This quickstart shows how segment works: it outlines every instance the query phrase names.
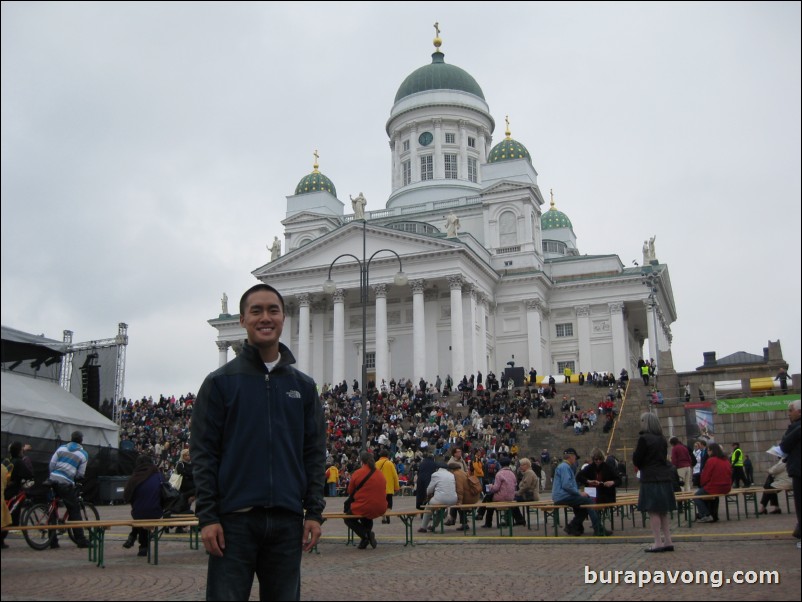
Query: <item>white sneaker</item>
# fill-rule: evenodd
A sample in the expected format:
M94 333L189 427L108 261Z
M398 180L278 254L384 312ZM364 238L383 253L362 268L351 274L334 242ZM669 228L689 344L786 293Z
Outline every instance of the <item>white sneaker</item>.
M712 516L708 515L709 516L705 516L699 519L698 522L705 523L713 522L714 520Z

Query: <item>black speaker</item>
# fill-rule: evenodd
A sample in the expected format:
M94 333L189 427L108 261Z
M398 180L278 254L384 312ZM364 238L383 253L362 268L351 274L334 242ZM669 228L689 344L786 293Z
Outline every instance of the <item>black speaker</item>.
M94 409L99 411L100 399L100 383L99 366L90 365L81 368L82 390L82 400L88 405Z
M512 379L515 387L521 387L524 385L524 381L525 375L523 367L506 367L505 370L505 375L508 380Z

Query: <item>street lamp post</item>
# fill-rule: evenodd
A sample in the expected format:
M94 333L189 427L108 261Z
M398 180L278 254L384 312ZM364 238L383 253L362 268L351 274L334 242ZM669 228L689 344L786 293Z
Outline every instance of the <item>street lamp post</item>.
M323 285L324 292L333 295L336 291L336 285L331 278L331 272L334 265L338 260L344 257L351 257L356 261L360 269L360 301L362 305L362 354L361 409L361 451L365 451L367 447L367 397L366 393L367 387L366 338L367 325L366 318L367 314L366 310L368 301L369 271L370 263L376 255L382 252L392 253L399 261L399 271L394 278L394 283L398 286L402 286L407 283L407 278L402 269L401 258L396 252L390 249L379 249L366 259L366 225L367 221L363 218L363 247L362 260L349 253L341 254L331 262L328 272L328 278Z

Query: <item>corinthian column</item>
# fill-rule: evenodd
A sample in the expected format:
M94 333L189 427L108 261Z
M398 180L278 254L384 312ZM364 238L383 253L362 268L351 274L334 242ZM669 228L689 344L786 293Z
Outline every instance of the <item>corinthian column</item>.
M296 296L299 307L299 326L298 349L298 369L305 373L309 374L310 356L310 303L311 301L309 293L303 293Z
M459 382L466 373L465 367L463 329L462 288L463 281L461 275L453 275L447 277L450 289L451 325L451 333L452 377L455 382Z
M424 377L431 381L432 376L427 368L426 357L425 324L424 293L425 281L421 279L408 281L413 294L413 380Z
M333 298L333 370L332 383L342 383L346 378L344 366L344 348L345 336L344 307L345 291L342 289L336 289Z
M222 366L227 363L227 352L229 345L229 341L217 341L216 343L218 347L219 353L219 366Z
M387 284L378 284L372 286L375 296L376 353L375 382L380 384L382 379L389 379L388 371L389 373L388 345L386 296ZM367 382L362 384L367 387Z

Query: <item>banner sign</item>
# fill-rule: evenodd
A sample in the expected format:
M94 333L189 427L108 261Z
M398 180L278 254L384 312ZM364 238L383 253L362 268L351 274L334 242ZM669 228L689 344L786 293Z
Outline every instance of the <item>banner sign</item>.
M720 399L716 402L718 414L729 414L755 412L780 411L787 411L788 404L795 399L800 397L796 395L782 395L778 396L772 396L751 398L729 399Z

